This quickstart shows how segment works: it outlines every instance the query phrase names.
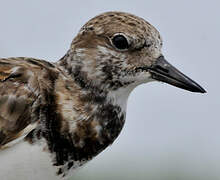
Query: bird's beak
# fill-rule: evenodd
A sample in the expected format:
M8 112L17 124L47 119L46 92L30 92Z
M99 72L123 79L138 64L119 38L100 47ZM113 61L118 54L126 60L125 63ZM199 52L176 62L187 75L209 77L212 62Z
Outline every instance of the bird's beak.
M194 92L204 93L206 92L201 86L191 79L182 73L165 60L164 56L160 56L154 64L149 68L148 69L151 74L152 78L156 80L164 82L172 85L186 90Z

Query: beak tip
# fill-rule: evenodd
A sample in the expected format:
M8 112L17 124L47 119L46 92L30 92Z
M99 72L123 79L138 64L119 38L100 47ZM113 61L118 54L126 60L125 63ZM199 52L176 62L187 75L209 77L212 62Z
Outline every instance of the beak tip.
M193 89L192 87L192 92L200 93L204 93L202 94L207 93L207 91L199 85L197 83L196 86L195 85Z
M202 88L201 87L199 91L197 92L202 93L203 93L203 94L208 92L204 89Z

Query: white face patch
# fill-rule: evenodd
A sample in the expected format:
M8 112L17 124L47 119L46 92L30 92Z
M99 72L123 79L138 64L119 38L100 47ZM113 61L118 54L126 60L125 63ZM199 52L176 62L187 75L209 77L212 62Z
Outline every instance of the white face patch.
M137 73L135 77L133 78L135 79L134 82L135 80L134 86L137 86L143 83L145 83L153 81L152 77L151 79L151 74L149 72L143 71L144 72Z
M115 51L116 50L111 50L108 48L101 46L97 46L98 52L100 52L101 55L107 55L102 58L107 58L108 60L110 56L111 57L117 58L121 60L124 60L126 57L123 53ZM97 59L100 59L98 56Z

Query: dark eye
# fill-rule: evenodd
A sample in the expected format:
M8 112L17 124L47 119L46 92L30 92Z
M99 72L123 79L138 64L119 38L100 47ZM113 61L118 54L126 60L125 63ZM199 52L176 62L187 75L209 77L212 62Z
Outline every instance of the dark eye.
M129 45L127 40L126 37L125 37L122 35L115 35L112 40L112 42L115 47L120 50L124 50L129 48Z

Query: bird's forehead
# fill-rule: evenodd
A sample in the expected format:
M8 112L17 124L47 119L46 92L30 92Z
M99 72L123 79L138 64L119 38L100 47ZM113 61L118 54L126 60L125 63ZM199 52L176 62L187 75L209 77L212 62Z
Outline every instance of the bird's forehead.
M160 41L162 41L159 32L149 23L143 19L134 15L128 13L120 12L109 12L98 15L89 21L81 28L80 32L88 31L93 30L96 34L101 35L112 36L116 33L124 33L129 35L132 36L146 39L147 38L155 38Z

